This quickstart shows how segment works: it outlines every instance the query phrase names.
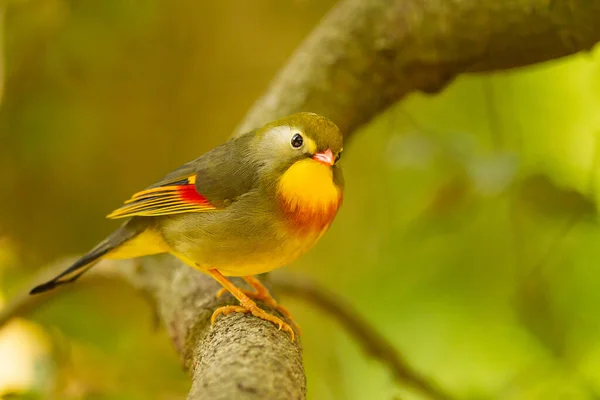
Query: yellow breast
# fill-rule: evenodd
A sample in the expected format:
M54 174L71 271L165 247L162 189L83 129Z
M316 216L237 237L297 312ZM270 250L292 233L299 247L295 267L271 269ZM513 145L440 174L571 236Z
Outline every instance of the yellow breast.
M333 220L342 201L342 191L334 182L331 167L310 159L303 159L293 164L282 176L278 184L277 193L280 205L292 227L302 230L321 231L327 228Z

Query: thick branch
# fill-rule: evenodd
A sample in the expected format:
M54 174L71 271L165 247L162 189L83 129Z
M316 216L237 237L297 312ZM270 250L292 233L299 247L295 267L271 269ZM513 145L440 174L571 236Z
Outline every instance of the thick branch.
M306 384L301 351L297 343L292 343L287 333L280 331L273 324L248 315L235 313L218 319L214 326L210 326L210 317L215 309L226 304L235 304L234 299L228 294L217 300L215 295L220 288L219 284L207 276L187 266L170 256L146 258L142 263L123 265L126 276L135 286L147 293L155 300L158 313L183 360L184 367L192 373L193 383L188 399L201 400L226 400L230 399L255 400L263 399L300 400L305 399ZM268 309L263 303L262 308Z
M460 73L494 71L533 64L589 50L600 40L600 2L586 0L347 0L337 5L299 48L265 94L253 107L237 130L238 134L284 115L299 111L312 111L325 115L337 123L345 134L350 135L361 125L393 103L414 91L434 92L440 90Z

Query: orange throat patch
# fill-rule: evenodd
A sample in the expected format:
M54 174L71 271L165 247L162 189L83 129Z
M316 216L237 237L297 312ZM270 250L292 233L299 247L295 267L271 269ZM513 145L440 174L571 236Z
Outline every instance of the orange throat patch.
M333 174L330 167L310 159L305 159L296 162L283 174L277 187L277 196L282 210L293 227L300 230L321 231L328 228L333 221L342 202L342 190L333 181Z

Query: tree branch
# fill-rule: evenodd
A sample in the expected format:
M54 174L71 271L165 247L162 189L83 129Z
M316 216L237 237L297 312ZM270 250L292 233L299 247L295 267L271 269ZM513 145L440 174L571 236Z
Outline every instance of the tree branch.
M219 284L209 277L185 265L171 256L145 258L142 263L131 263L120 267L129 281L155 299L157 310L177 350L181 355L185 368L192 373L193 384L188 399L226 400L231 399L286 399L300 400L305 398L306 382L302 361L302 355L297 341L292 343L287 333L280 331L272 324L249 315L236 313L218 318L214 326L210 326L210 317L215 309L226 304L235 304L233 297L228 294L218 299L214 296L220 288ZM262 308L269 309L266 305L260 304ZM237 284L243 286L241 279Z
M461 73L494 71L538 63L590 49L600 38L600 2L584 0L347 0L339 3L301 46L237 129L238 134L281 116L303 110L316 112L331 118L348 135L393 103L414 91L437 92ZM303 399L305 395L305 380L299 348L271 324L246 315L235 314L220 319L211 330L208 320L213 310L226 302L233 303L230 295L217 301L213 296L219 286L211 279L169 257L144 259L139 268L125 267L129 281L149 293L156 302L161 317L186 366L193 373L193 385L188 399Z
M303 400L306 396L306 381L298 335L295 343L291 343L288 332L278 332L274 324L243 314L232 314L226 317L219 317L213 327L210 323L210 318L214 310L223 305L235 303L234 297L227 294L218 299L214 296L221 287L216 281L185 265L169 255L164 255L133 260L104 260L80 279L79 285L99 277L124 279L150 299L157 315L164 324L171 339L181 357L184 368L191 373L193 384L188 399L228 400L232 398L246 400L270 399L279 400ZM23 295L14 297L0 312L0 329L14 317L25 315L54 299L56 295L73 289L75 285L68 285L33 297L26 293L32 287L55 276L79 257L65 257L47 266L28 283ZM263 303L259 303L262 308L275 312ZM239 286L245 285L241 279L235 282Z
M237 129L237 135L273 119L301 110L317 112L335 121L346 135L351 135L358 127L395 102L412 92L421 91L430 93L440 91L460 73L496 71L538 63L589 50L600 40L600 2L587 0L345 0L336 6L297 50L277 76L264 96L257 101Z

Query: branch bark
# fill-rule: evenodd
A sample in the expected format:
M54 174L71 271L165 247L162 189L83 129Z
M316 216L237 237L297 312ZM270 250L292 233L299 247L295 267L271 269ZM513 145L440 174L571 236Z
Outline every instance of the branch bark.
M236 313L218 318L214 326L210 326L210 317L215 309L226 304L235 304L233 297L228 294L218 299L214 296L220 288L219 284L211 278L183 264L172 256L147 257L140 263L131 263L119 266L129 281L156 301L156 309L182 359L184 366L192 375L192 388L187 399L200 400L225 400L232 399L255 400L262 399L301 400L306 398L306 381L298 339L293 344L287 333L280 331L271 323L255 318L250 315ZM265 304L260 304L264 309L270 310ZM243 287L242 280L235 282Z
M431 93L439 91L461 73L498 71L538 63L589 50L600 40L600 2L587 0L345 0L336 6L298 49L274 80L264 96L256 102L235 132L240 134L266 122L297 111L312 111L330 117L347 136L390 105L415 91Z
M537 63L588 50L600 39L600 2L583 0L344 0L334 8L301 46L237 129L238 134L258 126L267 121L301 110L317 112L331 118L348 135L393 103L414 91L433 92L439 91L461 73L495 71ZM305 381L300 348L271 324L246 315L222 317L211 330L208 318L217 307L234 301L228 296L218 300L213 297L219 286L209 278L169 257L145 259L137 268L123 262L129 280L136 286L150 294L169 333L187 368L193 374L193 384L188 399L305 399Z

